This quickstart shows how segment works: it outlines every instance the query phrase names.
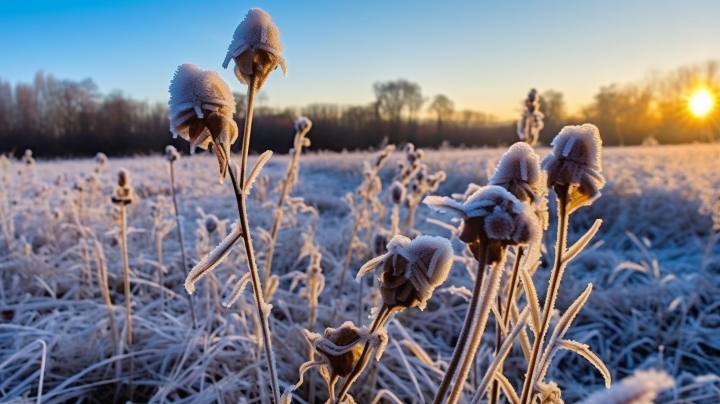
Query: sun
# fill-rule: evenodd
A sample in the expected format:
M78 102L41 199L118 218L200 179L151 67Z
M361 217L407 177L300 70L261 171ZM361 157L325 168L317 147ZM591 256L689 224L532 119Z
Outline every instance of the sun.
M699 117L704 117L713 110L714 104L714 100L711 94L707 90L703 89L694 94L689 100L688 106L690 111L694 116Z

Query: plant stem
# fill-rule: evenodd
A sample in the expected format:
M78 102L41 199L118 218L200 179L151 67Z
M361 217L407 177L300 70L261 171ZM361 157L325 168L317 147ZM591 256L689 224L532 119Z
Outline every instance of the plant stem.
M369 352L370 354L370 342L367 341L360 356L356 365L352 371L347 377L341 389L335 402L335 404L341 404L351 387L366 367L370 359ZM390 316L394 311L389 307L383 306L378 313L377 317L373 321L370 327L370 334L371 334L380 328L384 326Z
M174 207L176 224L178 229L178 232L184 277L187 279L188 275L188 265L186 257L182 230L179 212L176 195L175 187L173 162L170 162L170 174L172 198ZM190 307L192 323L194 329L197 329L197 324L195 310L194 299L192 294L188 294L188 300Z
M261 327L262 337L264 344L270 379L273 400L274 404L280 404L279 386L269 324L269 308L264 299L258 270L255 259L246 208L245 179L250 140L254 101L257 90L255 76L251 75L248 83L247 102L247 109L244 130L243 145L241 157L240 174L239 180L235 175L233 169L228 169L235 193L246 255L253 288L254 298ZM228 155L228 164L231 168L230 160Z
M302 148L302 142L297 141L301 131L297 131L295 139L294 152L288 166L286 176L277 206L271 231L271 239L269 244L265 262L264 281L266 286L268 288L271 271L274 251L280 225L283 215L283 208L284 202L290 190L291 179L295 170Z
M127 236L127 222L126 207L124 203L120 203L120 217L121 221L120 226L121 250L123 265L125 302L126 310L126 327L127 331L126 338L128 354L132 349L132 322L131 301L130 278L130 274L128 257ZM133 384L133 357L129 355L130 366L129 369L129 381L130 399L132 402L134 393Z
M503 259L491 266L489 278L483 282L483 286L479 300L479 306L475 310L476 314L476 319L469 319L475 325L470 333L470 339L463 358L463 362L459 369L457 380L450 393L447 404L456 404L463 390L464 384L476 355L488 320L492 305L497 296L500 278L502 276L504 259ZM489 253L489 242L485 241L481 247L478 257L478 271L483 271L487 265L487 261ZM505 254L504 250L501 254Z
M524 250L522 246L516 246L515 258L510 280L508 283L508 293L504 309L501 304L501 299L498 295L498 309L502 316L502 321L505 328L509 330L510 314L512 311L512 306L515 305L515 291L517 287L517 279ZM489 404L494 404L498 403L500 390L498 381L494 378L492 385ZM496 340L495 355L498 351L503 342L499 327L496 323ZM500 364L497 371L502 372L502 364Z
M567 214L568 192L568 187L566 186L556 190L558 201L558 224L555 257L554 265L552 270L544 304L542 321L535 337L533 345L533 350L528 364L528 368L523 386L520 404L528 404L533 396L532 392L534 388L534 380L538 359L550 321L550 316L556 301L558 288L564 271L563 257L567 244L568 212Z
M485 265L481 265L478 261L478 268L472 295L458 341L456 342L456 346L445 374L433 401L433 404L441 404L450 386L459 364L468 341L481 291L485 273ZM480 258L487 256L487 247L481 247L481 253Z

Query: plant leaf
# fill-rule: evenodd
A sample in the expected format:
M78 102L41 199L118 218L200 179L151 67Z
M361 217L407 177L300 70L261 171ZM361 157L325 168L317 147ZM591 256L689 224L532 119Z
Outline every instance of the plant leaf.
M563 258L563 263L567 263L574 258L585 248L592 238L598 231L602 223L602 219L596 219L594 223L590 229L576 242L572 246L566 250L565 255Z
M612 378L608 369L601 359L589 349L589 345L572 340L559 340L557 344L559 348L569 350L577 353L580 355L593 365L603 376L606 388L609 388L612 382Z
M245 188L243 191L245 195L249 195L249 192L264 166L273 154L272 151L268 150L260 155L257 159L252 169L249 174L246 182L245 183Z

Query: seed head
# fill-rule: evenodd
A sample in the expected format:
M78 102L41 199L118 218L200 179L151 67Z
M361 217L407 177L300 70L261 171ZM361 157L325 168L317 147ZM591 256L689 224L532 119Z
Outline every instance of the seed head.
M503 187L519 200L533 206L544 229L548 226L548 217L546 196L548 192L547 187L546 173L540 169L540 159L531 147L525 143L519 142L512 145L500 160L494 174L489 180L489 184Z
M424 199L424 203L439 211L447 211L462 219L462 223L460 227L460 240L468 244L473 254L478 258L479 248L482 243L491 243L489 262L494 263L501 259L503 249L510 245L520 245L533 244L541 238L541 227L536 216L528 205L524 204L502 187L494 185L488 185L480 189L468 197L466 201L461 203L449 197L429 196Z
M130 186L130 176L129 172L125 168L121 168L118 173L118 180L116 189L115 194L111 197L111 201L115 204L120 205L126 205L132 203L132 189Z
M348 321L336 329L326 328L324 334L324 338L328 341L339 347L345 347L345 349L337 350L330 347L324 344L318 344L316 348L318 354L325 356L328 360L330 373L341 377L345 377L351 373L360 357L363 349L363 347L359 342L361 338L360 331L352 322Z
M454 254L450 241L442 237L428 236L420 236L413 240L401 235L395 235L387 245L387 253L369 261L359 270L358 279L374 269L380 274L380 289L383 305L395 311L411 307L416 307L423 310L435 289L445 281L452 266Z
M103 153L102 152L98 152L95 157L95 160L99 168L103 168L107 165L108 160L107 156Z
M312 126L312 121L308 118L303 116L303 117L298 118L295 122L295 128L296 132L302 133L306 133L310 130Z
M256 85L258 89L262 86L271 72L280 66L284 75L288 75L284 58L282 57L283 47L280 41L280 34L278 29L267 12L258 8L250 9L244 19L235 30L233 38L222 66L226 69L231 59L235 61L235 74L239 81L245 84L249 83L252 76L256 76Z
M175 137L180 136L191 143L191 155L197 146L207 150L212 141L220 167L220 180L224 179L227 173L230 153L230 147L236 140L238 136L238 129L233 117L236 106L234 98L229 87L215 71L205 71L192 64L184 64L179 66L170 84L170 130Z
M390 192L394 204L399 204L405 199L406 189L404 185L398 181L394 181L390 188Z
M171 163L180 159L180 155L176 148L172 145L167 145L165 151L165 158Z
M600 196L600 189L605 185L605 180L602 174L601 158L602 142L598 128L591 124L584 124L580 126L565 126L550 144L554 147L552 153L545 157L542 162L542 168L547 171L547 182L548 188L553 188L559 195L563 188L568 188L568 194L571 200L568 206L568 213L580 207L589 205Z

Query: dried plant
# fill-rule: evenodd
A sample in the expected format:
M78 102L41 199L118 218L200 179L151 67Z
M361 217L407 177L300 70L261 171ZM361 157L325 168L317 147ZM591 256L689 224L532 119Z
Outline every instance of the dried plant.
M126 341L128 354L132 351L133 336L132 325L132 294L130 282L130 272L128 256L127 233L127 217L126 206L132 202L133 198L132 188L130 186L130 175L128 171L121 168L118 174L117 186L114 194L111 198L112 203L118 206L120 215L119 217L120 243L123 266L124 292L125 296L126 318ZM133 357L130 355L129 387L131 400L133 395Z
M539 134L544 126L544 114L539 109L539 95L536 89L531 89L525 101L525 109L521 117L517 123L517 133L520 140L527 143L531 146L535 146L539 138Z
M260 156L246 178L255 96L270 73L279 65L285 70L278 30L267 13L259 9L251 9L236 30L223 66L226 67L232 58L235 62L235 74L241 82L248 85L247 104L240 166L230 171L230 147L237 137L237 127L232 117L235 107L235 101L226 83L214 72L204 72L191 65L182 65L171 82L170 117L172 131L191 142L191 146L207 146L213 142L220 167L221 181L229 171L235 193L240 220L239 224L223 242L191 271L186 280L186 288L189 293L193 292L195 282L219 263L229 252L236 241L243 240L249 268L249 277L252 285L270 379L271 390L274 402L279 403L279 385L268 318L271 307L264 298L250 233L246 205L246 200L253 183L272 153L267 152ZM241 291L247 280L244 276L234 290Z
M281 222L284 215L284 208L285 200L296 183L298 179L299 163L299 158L303 147L309 147L310 141L306 136L312 126L312 122L306 117L301 117L295 121L295 128L294 147L289 152L292 156L289 163L276 208L274 213L274 217L270 232L270 239L265 261L264 280L266 287L268 287L270 280L274 250Z

